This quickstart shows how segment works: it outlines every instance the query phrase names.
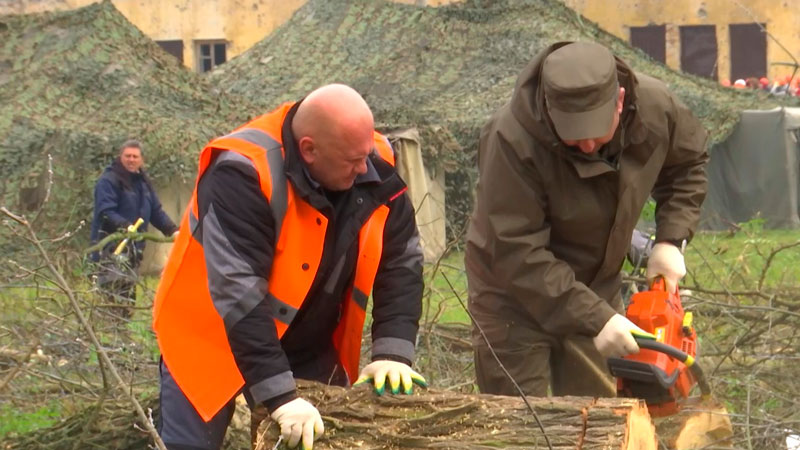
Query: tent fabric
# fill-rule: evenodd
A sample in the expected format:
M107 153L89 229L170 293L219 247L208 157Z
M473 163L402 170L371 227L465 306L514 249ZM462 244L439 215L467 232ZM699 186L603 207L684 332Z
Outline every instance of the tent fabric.
M408 193L416 212L415 217L426 262L434 262L443 255L446 248L445 186L444 171L426 168L423 159L423 152L419 131L415 128L392 131L386 135L393 147L397 156L397 163L398 172L408 186Z
M798 162L800 122L800 108L776 108L764 111L747 110L742 112L740 122L728 139L712 147L710 160L707 170L709 181L709 190L701 215L701 228L715 230L734 228L741 223L760 218L765 228L800 228L800 216L798 212L798 190L800 186Z

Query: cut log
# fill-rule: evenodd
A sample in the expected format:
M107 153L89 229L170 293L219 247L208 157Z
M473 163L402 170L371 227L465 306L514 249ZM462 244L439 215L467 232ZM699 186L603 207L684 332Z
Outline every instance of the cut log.
M446 391L416 389L413 395L376 395L367 385L349 389L299 381L298 386L299 395L317 406L325 423L325 434L313 445L316 450L337 449L384 449L393 448L416 449L548 449L545 434L553 449L588 450L594 449L615 450L656 450L655 430L644 403L634 399L597 399L580 397L528 398L544 427L544 435L521 398L478 394L464 394ZM277 425L270 420L261 421L266 415L254 413L254 449L269 450L274 449L279 433Z
M664 446L670 450L686 450L708 448L731 448L733 432L731 421L726 408L717 402L711 400L699 401L689 401L683 406L682 410L676 415L655 420L656 430L660 440Z

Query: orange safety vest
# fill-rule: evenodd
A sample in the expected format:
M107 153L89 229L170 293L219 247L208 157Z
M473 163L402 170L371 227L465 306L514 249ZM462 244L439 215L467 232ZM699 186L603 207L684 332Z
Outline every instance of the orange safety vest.
M177 384L204 420L208 421L244 386L244 380L234 360L222 319L215 308L209 291L203 246L193 235L198 224L197 182L189 204L181 222L180 230L172 249L155 296L153 316L153 325L164 361ZM268 300L271 304L279 339L283 336L306 297L319 267L327 225L327 218L296 194L284 172L284 150L281 140L281 129L286 115L293 105L287 102L274 111L259 117L227 135L213 140L201 151L197 181L208 168L215 150L225 150L235 152L249 159L259 174L260 188L270 204L278 233L268 285ZM354 382L357 377L366 304L374 282L382 252L384 228L389 211L387 205L380 205L360 229L354 283L347 290L340 321L333 335L333 343L350 382ZM387 139L375 132L375 149L383 159L394 166L394 156Z

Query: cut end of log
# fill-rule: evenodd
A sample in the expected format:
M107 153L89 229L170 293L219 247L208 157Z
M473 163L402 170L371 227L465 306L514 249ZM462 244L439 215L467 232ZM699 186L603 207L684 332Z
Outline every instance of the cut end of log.
M673 416L657 420L655 425L659 434L670 450L686 450L710 447L723 448L732 444L730 440L733 435L733 430L728 412L724 406L713 400L703 400L697 399L684 405L681 411Z
M622 448L625 450L657 450L656 430L644 401L639 400L627 413L627 434Z

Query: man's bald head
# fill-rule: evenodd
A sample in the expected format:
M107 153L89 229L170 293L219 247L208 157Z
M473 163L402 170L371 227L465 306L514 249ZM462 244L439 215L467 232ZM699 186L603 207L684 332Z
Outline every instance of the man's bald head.
M292 127L293 133L297 139L307 136L317 137L321 133L363 131L367 130L371 133L374 128L373 115L366 102L357 91L348 86L341 84L331 84L319 88L308 94L298 108L293 120Z
M297 142L300 154L313 178L327 189L334 190L345 190L351 187L356 175L366 172L366 159L373 148L374 119L368 105L358 92L348 86L341 84L330 84L317 89L308 94L299 106L292 121L292 132Z

